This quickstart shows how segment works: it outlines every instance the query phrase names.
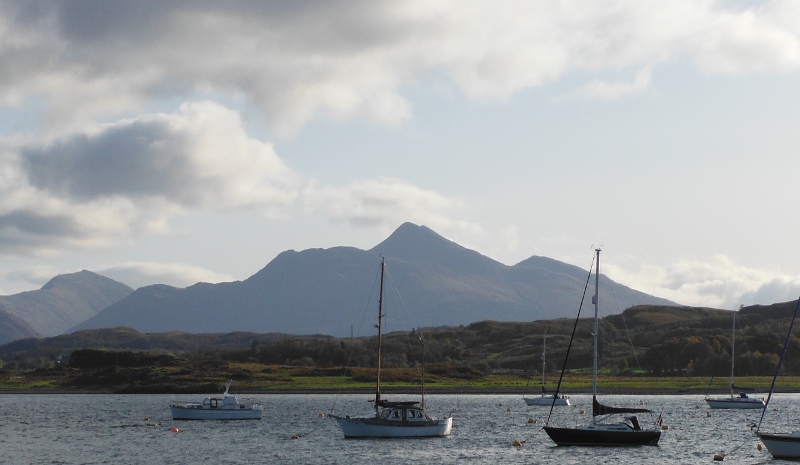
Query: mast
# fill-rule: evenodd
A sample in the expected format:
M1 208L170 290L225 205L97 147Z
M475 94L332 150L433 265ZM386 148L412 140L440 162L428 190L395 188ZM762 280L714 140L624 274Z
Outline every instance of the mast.
M542 391L543 395L546 391L545 386L545 373L546 365L545 361L546 347L546 331L545 329L543 340L543 345L542 358L541 356L542 362Z
M380 287L378 313L378 322L377 326L378 332L377 366L376 396L375 397L375 410L378 412L380 400L380 385L381 363L382 324L383 311L382 308L383 303L384 283L385 260L382 256Z
M596 402L598 361L598 332L599 324L598 320L599 298L599 287L600 265L600 253L601 249L595 249L597 260L596 273L595 294L592 299L594 304L594 319L593 342L593 407ZM595 414L592 417L592 423L595 423Z
M731 363L730 386L730 393L732 399L734 395L733 389L734 383L734 375L735 343L735 312L734 310L732 321L732 335L731 358Z
M734 309L733 313L732 324L732 335L731 358L731 363L730 386L730 393L732 399L734 396L734 376L735 344L735 320L736 312ZM742 306L740 306L741 311Z

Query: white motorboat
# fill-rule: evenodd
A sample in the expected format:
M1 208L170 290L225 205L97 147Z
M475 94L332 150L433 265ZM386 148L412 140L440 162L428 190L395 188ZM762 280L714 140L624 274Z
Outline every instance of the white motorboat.
M546 358L546 330L543 339L543 347L541 359L542 361L542 381L541 390L542 392L540 397L523 397L524 402L529 406L571 406L568 397L558 393L551 393L547 391L545 386Z
M263 412L263 403L252 399L245 399L239 400L234 396L229 394L230 383L226 383L226 387L222 397L207 397L200 402L192 401L175 401L170 404L171 413L174 420L246 420L250 419L261 420Z
M734 365L735 331L736 311L733 312L731 355L730 392L730 396L721 398L706 398L705 400L711 409L763 409L765 406L764 400L760 398L754 398L750 397L743 391L739 392L738 396L734 394L737 387L734 383Z
M380 288L378 307L378 323L377 374L376 390L374 402L374 412L371 416L363 417L356 417L331 415L338 423L343 433L345 438L405 438L438 437L450 435L452 425L452 416L438 419L430 417L425 409L424 398L424 387L421 401L388 401L381 398L380 390L381 370L381 352L384 286L385 259L381 263Z

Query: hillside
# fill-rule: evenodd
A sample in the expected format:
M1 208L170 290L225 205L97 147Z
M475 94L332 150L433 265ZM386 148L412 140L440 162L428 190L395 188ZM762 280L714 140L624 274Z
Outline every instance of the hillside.
M0 312L0 342L8 342L22 337L51 336L61 334L77 324L95 315L108 306L128 296L133 290L128 286L95 273L85 270L76 273L59 275L53 278L40 289L7 296L0 296L0 310L15 318L5 317Z
M0 346L0 359L17 368L49 366L56 359L68 360L73 350L98 349L166 353L199 360L224 360L252 363L322 367L373 367L375 362L375 336L355 339L323 336L295 336L284 334L261 334L241 332L226 334L157 333L145 334L128 328L83 331L51 338L23 340ZM601 319L599 332L601 372L621 375L723 377L729 376L732 311L685 307L640 306ZM483 321L464 326L418 329L416 334L396 332L385 335L382 364L386 367L412 367L421 361L423 343L427 363L432 366L465 367L485 374L499 370L526 373L539 372L543 335L547 331L548 371L557 372L562 366L575 319L561 318L531 322ZM737 313L736 366L738 376L768 376L773 373L796 301L780 304L747 307ZM567 368L588 371L591 366L592 318L580 318ZM786 375L800 375L800 326L796 326L783 368Z
M386 257L389 289L386 298L387 327L391 330L409 330L414 327L458 326L488 319L502 321L527 321L572 316L575 312L587 278L587 270L542 257L533 257L514 266L507 266L448 240L426 227L405 223L385 240L370 250L345 247L283 252L261 270L244 281L215 284L201 283L182 289L161 285L143 287L84 322L75 326L71 330L125 326L144 332L181 331L199 333L244 331L347 336L353 331L356 335L370 335L376 310L377 278L381 256ZM631 306L644 304L675 305L668 301L630 289L602 276L603 315L618 313Z
M4 310L0 310L0 344L3 344L12 341L25 338L33 338L42 337L30 325L16 315Z

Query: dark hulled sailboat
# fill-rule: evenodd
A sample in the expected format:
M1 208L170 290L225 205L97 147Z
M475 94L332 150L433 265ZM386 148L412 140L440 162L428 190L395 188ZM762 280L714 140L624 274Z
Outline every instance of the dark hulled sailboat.
M560 446L622 446L657 445L661 435L660 428L643 429L635 415L624 416L621 421L613 422L601 422L602 418L612 415L620 415L640 413L650 413L650 410L640 408L612 407L600 404L597 398L598 339L599 279L600 274L599 267L600 249L595 249L597 263L595 277L595 293L592 300L594 305L593 358L593 396L592 419L591 423L572 427L561 427L545 426L544 430L555 443Z

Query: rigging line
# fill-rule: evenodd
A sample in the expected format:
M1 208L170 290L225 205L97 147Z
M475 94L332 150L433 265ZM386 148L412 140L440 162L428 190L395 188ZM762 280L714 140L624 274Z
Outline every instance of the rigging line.
M560 391L560 386L561 386L569 355L577 328L581 311L585 298L589 283L591 279L592 269L594 269L596 255L594 254L589 268L589 272L587 278L575 321L573 329L564 360L564 361L555 393L553 397L553 401L546 421L545 426L549 425L549 421L552 414L556 399Z
M792 329L799 310L800 310L800 298L799 298L795 308L793 316L789 326L783 349L772 381L771 387L762 412L756 431L757 432L759 431L774 390L775 384L781 368L782 362L785 356L791 337Z
M363 311L361 321L358 328L358 334L361 334L363 328L367 313L370 309L370 308L380 274L380 270L376 274L370 294ZM350 368L352 360L356 347L351 338L350 349L345 367L344 368L343 377L346 377L347 373ZM336 403L341 393L341 387L339 387L334 397L333 403L331 407L330 414L334 414Z
M631 346L633 355L638 369L641 370L641 367L636 350L636 348L633 343L630 333L624 314L624 309L620 314L622 319L629 342ZM615 301L618 307L618 309L620 305L620 301L615 290L615 286L611 285L610 287Z
M741 339L741 343L744 347L744 354L746 354L751 369L750 372L752 376L756 376L755 366L753 362L753 355L748 346L747 347L746 334L744 333L745 323L741 322L740 325L740 330L742 333ZM743 306L740 305L739 311L741 312L743 310ZM741 321L743 317L739 317L740 321Z
M393 291L400 303L399 308L407 326L414 328L413 327L410 316L410 312L405 302L402 297L390 271L387 266L385 273L389 283L388 288ZM406 332L406 340L411 353L411 360L417 368L418 373L420 373L420 376L424 376L424 365L420 368L416 360L416 356L413 347L411 337L411 332ZM422 341L422 333L419 329L415 329L420 341ZM423 352L422 357L424 361L424 341L423 344Z
M534 372L534 368L532 365L530 369L528 372L528 374L524 391L528 392L527 391L533 378Z

